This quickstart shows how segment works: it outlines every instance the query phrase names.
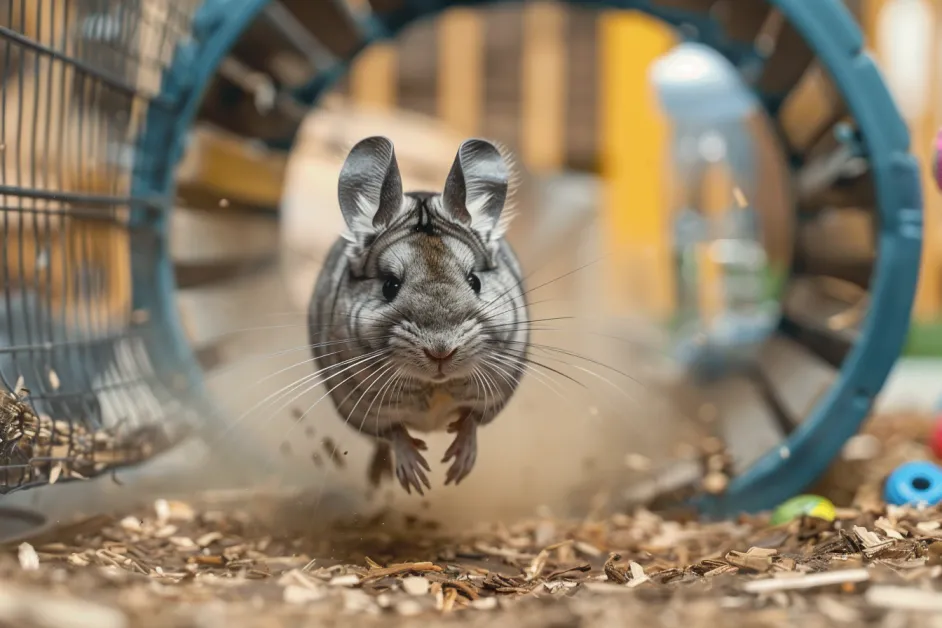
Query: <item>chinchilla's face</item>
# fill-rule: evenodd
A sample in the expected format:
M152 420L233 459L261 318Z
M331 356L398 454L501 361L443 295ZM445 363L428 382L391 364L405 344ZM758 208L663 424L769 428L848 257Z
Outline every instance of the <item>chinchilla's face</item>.
M391 143L384 138L367 138L354 147L340 176L341 208L347 221L353 297L350 313L357 338L373 349L389 350L390 376L396 372L426 381L441 382L456 378L481 377L482 369L492 378L516 365L513 354L523 355L525 347L499 346L523 323L524 308L519 288L520 280L507 266L499 243L505 224L498 221L506 199L508 168L498 150L486 141L470 140L462 146L442 194L419 193L403 194Z

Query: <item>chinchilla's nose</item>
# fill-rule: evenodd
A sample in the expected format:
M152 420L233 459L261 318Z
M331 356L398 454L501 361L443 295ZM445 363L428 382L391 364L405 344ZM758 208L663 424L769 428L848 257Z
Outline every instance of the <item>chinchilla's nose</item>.
M423 350L426 356L431 360L440 364L446 362L452 358L457 351L457 347L448 347L441 345L437 345L433 348L424 348Z

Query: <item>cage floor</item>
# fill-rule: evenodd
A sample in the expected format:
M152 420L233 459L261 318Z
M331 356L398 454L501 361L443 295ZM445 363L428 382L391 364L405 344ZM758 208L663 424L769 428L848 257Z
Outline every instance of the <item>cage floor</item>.
M8 548L0 557L0 625L90 628L137 626L264 626L403 625L420 620L425 625L607 626L612 625L729 626L735 625L932 625L942 608L942 510L888 509L879 499L881 478L900 461L929 455L924 442L929 418L898 415L871 422L816 490L835 499L839 507L835 523L807 519L772 528L766 515L710 524L664 518L648 512L589 516L580 521L559 521L547 516L448 535L423 520L355 522L335 531L272 525L277 521L298 521L298 513L275 497L225 495L197 505L159 500L152 507L121 519L89 521L55 536Z

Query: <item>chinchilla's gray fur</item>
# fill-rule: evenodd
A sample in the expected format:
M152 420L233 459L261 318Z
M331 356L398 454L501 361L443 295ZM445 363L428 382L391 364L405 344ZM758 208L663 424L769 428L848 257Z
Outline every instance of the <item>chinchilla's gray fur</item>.
M378 441L370 475L374 483L394 471L405 490L429 488L423 442L408 433L448 430L457 434L443 461L453 460L445 481L459 483L471 470L475 461L477 428L494 420L512 396L525 369L528 338L527 305L520 267L513 252L503 237L510 216L506 207L512 166L499 148L487 141L474 139L463 142L441 193L404 193L392 142L383 137L370 137L353 147L340 173L339 202L348 230L332 247L317 282L309 307L309 335L320 374L342 419L354 429Z

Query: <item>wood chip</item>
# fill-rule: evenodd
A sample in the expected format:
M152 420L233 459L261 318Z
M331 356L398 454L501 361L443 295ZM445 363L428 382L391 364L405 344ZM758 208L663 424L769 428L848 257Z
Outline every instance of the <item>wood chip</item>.
M488 597L486 598L480 598L470 602L470 607L477 610L481 610L485 611L497 609L498 607L498 599L495 597Z
M938 613L942 613L942 592L922 590L899 586L885 585L874 585L865 592L864 597L866 603L879 608Z
M22 560L19 552L0 557L0 624L29 625L18 615L9 620L3 594L21 583L51 600L73 595L114 605L120 617L146 617L154 625L215 623L215 614L263 613L267 624L280 628L301 615L315 623L337 614L420 616L434 623L433 612L450 613L449 623L471 622L470 610L492 610L500 622L514 624L592 623L601 605L610 624L623 621L626 612L640 625L667 616L671 622L722 626L730 616L750 625L779 625L784 620L799 625L867 623L877 611L886 625L906 625L898 617L907 612L938 613L938 601L931 590L942 575L942 511L888 506L881 501L883 477L903 460L926 455L924 425L904 439L897 428L881 438L881 455L838 477L848 492L832 498L824 486L813 490L843 505L833 522L803 518L772 528L766 515L745 516L729 521L704 522L679 511L668 516L643 508L605 514L608 504L593 502L592 516L566 521L542 508L533 518L459 532L439 530L420 517L385 512L374 520L347 522L318 535L284 534L269 525L269 514L295 495L286 494L258 508L244 509L240 506L272 496L236 490L225 500L200 506L160 499L151 508L114 518L106 517L54 541L31 542L38 563ZM701 461L712 472L729 473L722 448ZM0 407L0 435L5 429L11 401ZM63 465L57 481L75 477L73 468ZM32 424L39 427L69 424L47 418ZM544 598L544 605L517 604L533 597ZM212 616L194 619L195 608ZM75 621L75 628L93 626ZM44 471L47 481L53 462Z
M313 589L296 585L287 585L283 591L283 598L286 603L294 605L306 604L317 601L322 600L325 596L324 592L317 589Z
M627 584L628 587L636 587L650 581L650 578L646 575L642 566L638 563L634 561L629 561L629 569L631 577Z
M427 578L416 576L410 576L402 579L401 584L405 592L410 595L417 596L427 595L430 588L430 584Z
M443 600L441 610L444 613L448 613L452 611L458 596L457 590L453 588L443 589Z
M870 571L866 569L851 569L845 570L785 577L785 576L745 582L742 586L743 590L750 593L769 593L779 591L789 591L828 586L837 584L866 582L870 577Z
M543 549L531 560L525 571L525 578L527 582L532 581L541 575L549 557L549 552L547 549Z
M73 597L50 596L46 591L30 591L19 587L5 586L0 588L0 622L23 626L27 625L39 628L125 628L130 625L126 615L120 610L97 603Z
M39 569L40 565L40 560L38 554L31 544L24 542L18 546L18 558L20 567L25 571L34 571Z
M328 583L330 586L341 587L351 587L360 584L360 578L355 574L346 574L333 577Z
M775 550L754 547L746 552L732 551L728 553L725 558L732 565L737 567L762 573L768 571L772 566L772 557L776 554Z
M394 564L384 568L374 569L370 570L363 580L364 583L374 581L386 577L404 574L418 574L430 572L441 572L442 568L430 562L417 562L413 563L404 563Z
M860 526L854 526L852 530L862 544L864 548L878 547L884 542L877 534Z
M606 561L603 567L604 572L609 581L619 584L626 584L630 579L626 571L616 566L616 562L621 560L621 556L617 554L611 554Z
M410 617L422 614L424 609L421 604L414 600L406 599L397 603L394 608L399 615Z

